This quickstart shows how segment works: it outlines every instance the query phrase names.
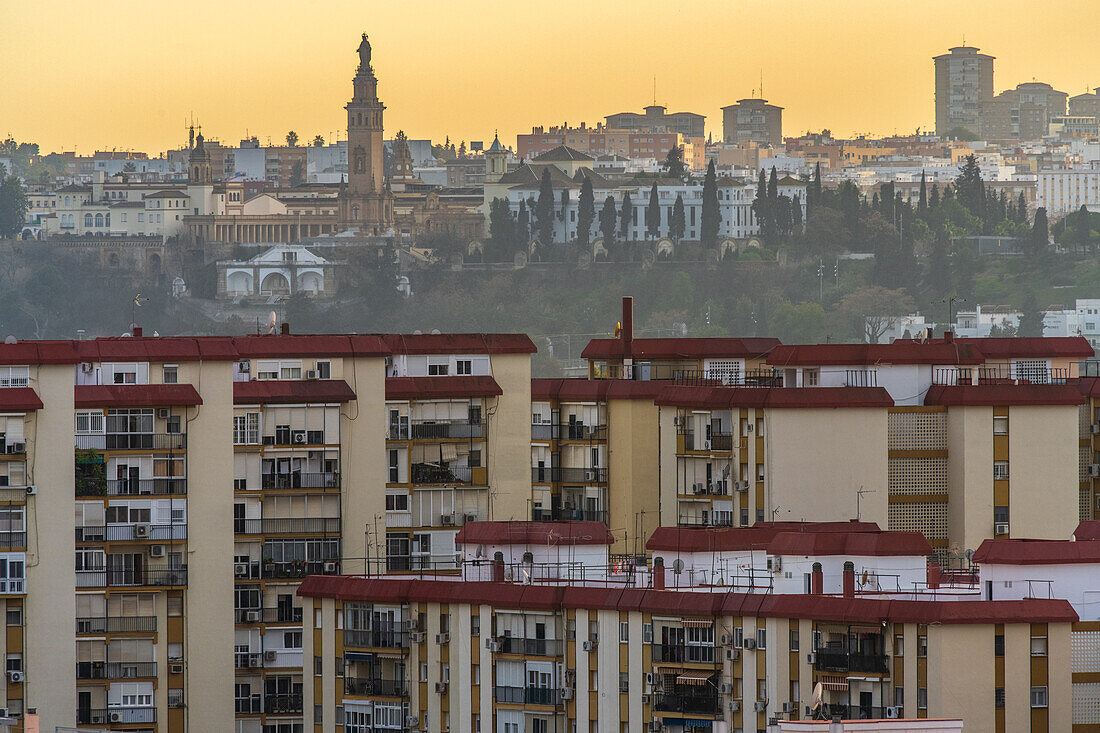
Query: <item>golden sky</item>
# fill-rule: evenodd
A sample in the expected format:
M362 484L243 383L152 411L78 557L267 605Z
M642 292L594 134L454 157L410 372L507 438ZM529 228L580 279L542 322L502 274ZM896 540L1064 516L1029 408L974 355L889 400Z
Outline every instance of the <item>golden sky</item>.
M305 140L319 133L329 139L341 127L361 31L370 34L388 135L403 128L411 138L490 140L498 127L507 145L533 125L594 123L611 113L639 109L652 101L655 75L659 104L707 115L707 130L721 135L721 107L753 94L763 73L765 97L784 107L784 135L828 127L836 134L909 132L934 126L932 57L965 40L996 57L994 81L997 92L1035 78L1075 95L1100 84L1100 4L1097 0L700 0L688 3L671 0L554 0L337 0L285 2L281 0L114 0L0 0L0 136L39 142L44 150L134 149L155 154L186 140L185 120L193 113L207 135L234 144L247 133L277 142L292 128Z

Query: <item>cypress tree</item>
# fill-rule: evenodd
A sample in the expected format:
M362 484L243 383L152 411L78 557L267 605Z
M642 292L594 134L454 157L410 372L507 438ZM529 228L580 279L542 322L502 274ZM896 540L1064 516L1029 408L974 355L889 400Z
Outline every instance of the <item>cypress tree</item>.
M922 170L919 193L918 208L919 214L923 216L927 213L928 203L926 185L926 173Z
M704 180L702 194L702 204L700 238L701 244L708 248L716 246L721 218L719 207L715 166L713 158L709 163Z
M645 214L645 218L647 233L649 237L654 239L658 237L660 224L660 212L658 188L655 181L651 188L649 202Z
M669 226L670 230L670 236L678 241L683 238L686 228L686 221L685 212L682 194L678 193L674 204Z
M619 216L620 236L623 241L631 241L630 229L633 219L633 206L631 197L629 191L624 195Z
M593 188L590 178L585 177L581 187L578 204L578 219L577 242L583 245L589 245L592 227L595 219L595 212Z
M1045 252L1049 245L1049 231L1046 211L1045 207L1039 207L1036 212L1029 241L1030 249L1032 255L1037 256Z
M535 211L539 240L544 245L551 244L553 236L553 219L554 199L549 167L545 167L543 171L540 186L539 196Z
M609 194L605 200L604 204L599 216L600 230L603 237L605 249L609 250L615 244L615 235L617 215L614 198Z
M521 200L520 203L516 227L516 239L521 247L526 250L530 237L530 216L528 210L526 200Z
M929 207L934 210L939 206L940 200L940 194L938 184L933 183L929 199Z
M1025 197L1023 192L1021 192L1018 197L1016 208L1016 223L1021 224L1028 224L1028 209Z

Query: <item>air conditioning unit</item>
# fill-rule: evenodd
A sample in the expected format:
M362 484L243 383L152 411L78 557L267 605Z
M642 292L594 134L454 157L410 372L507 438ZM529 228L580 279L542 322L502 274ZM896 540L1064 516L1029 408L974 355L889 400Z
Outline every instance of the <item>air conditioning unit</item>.
M110 712L108 718L110 723L119 723L123 722L123 714L120 712Z
M237 363L237 371L241 373L250 373L250 361L246 360L242 360Z
M454 515L449 514L445 514L440 516L440 522L442 526L454 526Z
M338 567L336 562L325 562L323 566L323 572L327 574L331 574L337 572Z
M1009 525L1006 521L1002 523L995 523L994 530L994 535L1005 535L1009 534Z
M249 574L249 563L234 563L234 573L235 577L247 577Z
M415 728L418 724L419 720L417 716L413 715L407 715L404 722L406 728Z
M573 688L569 687L562 687L559 691L560 699L564 701L573 699L574 693Z
M654 674L651 672L647 672L645 675L645 684L650 685L654 684Z
M297 430L292 432L292 442L295 444L305 444L307 441L307 435L306 431L302 430Z
M26 453L26 445L25 441L18 441L7 444L7 449L8 453L19 454Z
M133 538L148 538L150 535L150 525L146 524L137 524L133 525L132 534Z
M719 685L719 690L720 694L727 695L733 694L733 683L724 682Z
M722 634L720 638L720 644L723 646L730 646L733 642L734 638L732 634Z
M410 642L415 643L423 643L426 637L426 632L410 632Z
M83 373L92 373L94 370L94 365L90 362L80 362L80 371Z
M261 618L261 612L257 610L246 611L245 618L247 623L256 623L260 622Z
M734 648L732 649L726 649L726 659L729 661L735 661L739 659L740 653L739 649Z
M694 494L702 494L704 491L704 487L703 483L699 482L695 482L692 486L692 490Z
M807 663L812 665L816 663L816 653L811 652L807 654Z
M703 440L703 449L707 451L711 450L712 445L712 441L708 439Z
M899 708L894 706L890 706L886 708L886 718L891 719L895 719L899 717Z
M435 640L435 644L441 645L448 644L450 640L450 636L449 633L441 633L436 635Z
M169 669L170 674L183 674L183 664L178 663L176 664L170 664Z
M597 641L587 640L582 642L582 650L587 652L591 652L595 649L597 645Z
M494 639L486 639L486 648L491 652L496 653L500 651L501 647L501 641Z
M585 470L585 481L591 482L596 480L596 471L592 470Z
M24 675L23 671L14 670L10 670L8 673L8 678L10 683L21 683L24 679Z
M749 488L749 481L745 480L746 481L739 481L735 482L735 487L738 492L747 492Z
M26 485L26 495L32 496L37 494L37 485Z
M744 638L743 641L743 648L747 650L754 650L756 647L756 640L752 638Z
M1096 434L1100 434L1100 423L1094 423L1090 425L1090 433L1095 435Z
M736 700L733 700L728 703L728 710L731 712L738 712L740 709L740 701Z
M477 514L465 514L463 517L464 523L468 523L472 522L477 521Z
M166 553L166 547L163 545L152 545L149 552L150 556L156 558L165 557Z
M265 663L272 663L276 662L278 656L276 650L268 650L263 653L263 659Z
M796 712L797 708L797 703L785 702L782 705L782 713L791 713Z
M643 694L641 697L642 703L643 705L647 705L651 703L651 695L647 694Z
M1090 464L1087 469L1087 473L1090 478L1100 478L1100 464Z
M167 420L170 416L170 410L167 408L158 408L156 412L157 418L163 420Z
M673 421L673 425L676 426L680 426L682 423L681 417L677 415L678 416L674 416Z
M410 632L418 630L418 619L407 619L402 622L404 630Z
M767 708L767 701L758 701L754 703L754 712L765 712Z
M781 571L782 567L782 561L780 556L769 556L767 560L767 567L769 571L777 572Z
M317 370L307 370L305 373L305 378L308 380L315 380L319 378L319 374Z
M434 687L436 694L442 694L446 693L447 689L447 683L443 682L437 682Z

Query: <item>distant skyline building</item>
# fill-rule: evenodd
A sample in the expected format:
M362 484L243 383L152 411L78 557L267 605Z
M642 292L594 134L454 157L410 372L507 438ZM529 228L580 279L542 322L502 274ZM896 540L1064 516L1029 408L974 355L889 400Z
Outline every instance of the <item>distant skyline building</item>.
M1004 91L982 105L980 134L986 140L1018 139L1031 140L1039 139L1046 135L1052 118L1066 116L1068 94L1055 89L1049 84L1041 82L1026 82Z
M736 104L723 107L723 140L727 143L745 144L752 143L777 146L782 144L782 107L767 103L767 99L759 98L746 98L738 100Z
M1100 118L1100 87L1096 87L1092 93L1085 93L1071 97L1068 101L1068 113L1072 116L1087 116Z
M662 132L674 132L689 138L705 137L705 115L689 112L668 113L666 106L655 104L644 107L644 113L628 112L613 114L605 117L605 126L612 129L649 133Z
M964 45L949 49L949 53L934 57L935 77L936 134L944 137L953 129L964 128L975 134L980 134L982 109L983 105L993 100L993 79L994 57L987 54L980 54L978 48Z

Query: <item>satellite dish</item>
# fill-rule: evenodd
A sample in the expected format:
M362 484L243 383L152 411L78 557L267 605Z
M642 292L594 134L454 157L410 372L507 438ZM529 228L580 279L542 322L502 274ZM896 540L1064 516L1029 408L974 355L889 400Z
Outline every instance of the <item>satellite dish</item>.
M972 549L967 549L964 554L967 560L970 561L972 560L974 554L974 550Z
M821 700L823 692L823 687L821 682L818 682L815 686L812 693L809 706L811 710L816 712L821 707Z
M422 335L422 331L419 329L417 329L413 331L413 335Z
M684 564L683 560L678 558L674 561L672 569L674 574L680 574L684 568Z
M9 335L5 337L4 343L9 345L17 343L17 338L13 335Z
M267 325L267 333L272 334L276 333L277 327L277 313L273 310L269 314Z
M434 335L440 335L441 333L442 332L438 329L432 329L431 334Z

